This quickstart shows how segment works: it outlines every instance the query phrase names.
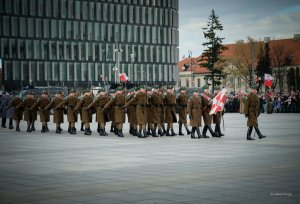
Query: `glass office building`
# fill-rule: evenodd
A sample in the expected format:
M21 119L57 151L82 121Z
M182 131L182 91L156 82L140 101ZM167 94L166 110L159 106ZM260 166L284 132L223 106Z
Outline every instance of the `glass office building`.
M115 68L119 62L119 73L126 73L132 83L167 84L176 82L178 78L177 64L179 57L178 44L179 40L178 29L178 0L1 0L0 11L1 16L0 23L1 52L0 57L3 63L3 83L6 88L18 88L31 80L37 85L64 85L71 87L97 85L104 80L111 84L115 81Z

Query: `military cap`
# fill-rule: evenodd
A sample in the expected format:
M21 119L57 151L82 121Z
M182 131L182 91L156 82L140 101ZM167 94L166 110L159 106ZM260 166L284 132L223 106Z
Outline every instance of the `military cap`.
M49 91L44 90L43 92L42 90L42 94L46 94L47 96L48 92Z
M205 85L201 88L204 90L205 89L209 89L209 85Z
M214 87L214 90L220 90L220 87Z
M158 85L154 85L153 88L154 89L158 89L160 87Z
M257 86L255 85L251 85L250 88L253 89L257 89Z
M147 87L147 91L151 91L152 90L151 87Z
M180 87L180 90L186 90L186 88L187 87L184 86Z
M139 87L135 87L134 90L137 91L139 90Z
M71 93L76 93L76 90L74 89L72 89L68 92Z
M61 91L57 91L56 94L62 94L62 92Z
M195 88L193 91L194 92L199 92L199 90Z
M84 94L90 91L89 89L86 89L81 92Z
M141 89L145 89L145 87L146 86L142 85L138 88Z
M123 89L123 87L119 87L115 90L120 91L124 90Z
M173 87L174 86L171 85L167 86L167 89L173 89Z

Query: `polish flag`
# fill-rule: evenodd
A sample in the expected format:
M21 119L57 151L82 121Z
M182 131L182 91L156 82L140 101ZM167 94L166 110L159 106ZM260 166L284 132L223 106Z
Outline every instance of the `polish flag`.
M209 114L210 115L215 114L220 111L223 111L226 99L226 95L227 91L224 87L213 99L213 102L211 110Z
M267 74L265 74L264 77L264 85L267 87L272 87L272 83L274 79L271 75Z
M129 78L127 76L125 73L123 73L119 75L121 81L123 82L127 82Z

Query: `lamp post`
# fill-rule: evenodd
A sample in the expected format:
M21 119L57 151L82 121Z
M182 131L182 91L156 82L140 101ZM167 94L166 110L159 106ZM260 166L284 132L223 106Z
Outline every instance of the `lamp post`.
M130 53L131 63L131 68L130 66L131 69L129 78L131 78L129 79L133 81L134 79L133 75L134 77L134 71L133 64L135 55L133 52L131 55Z
M193 84L194 80L193 66L192 57L192 51L190 50L188 50L188 52L190 60L190 65L191 77L191 81L192 85L191 83L192 87L194 83Z

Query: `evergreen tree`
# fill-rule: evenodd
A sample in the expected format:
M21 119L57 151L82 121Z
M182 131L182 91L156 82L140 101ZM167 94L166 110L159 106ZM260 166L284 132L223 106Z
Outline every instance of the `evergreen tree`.
M295 74L295 70L294 68L290 68L288 71L287 76L287 82L288 90L291 91L295 89L296 87L295 88L296 83L295 81L296 79Z
M257 76L261 78L260 82L258 85L258 89L260 89L262 84L263 84L264 80L264 73L272 75L272 70L270 67L271 62L270 55L270 51L269 42L268 42L264 44L264 48L261 44L259 51L258 58L258 62L256 68L256 72Z
M198 61L201 61L200 65L207 68L211 73L207 78L211 80L212 84L212 93L214 90L215 85L220 85L221 81L220 83L221 78L224 78L223 72L221 67L216 65L220 65L223 61L220 57L220 54L227 48L222 45L222 40L223 42L224 38L218 37L216 33L217 31L221 31L223 30L223 26L222 25L219 21L219 17L216 15L214 10L212 10L210 15L208 19L207 27L203 28L204 38L208 40L202 44L206 48L203 53L200 60Z
M299 91L300 89L300 78L299 67L296 68L296 74L295 72L296 78L296 88L295 89Z

